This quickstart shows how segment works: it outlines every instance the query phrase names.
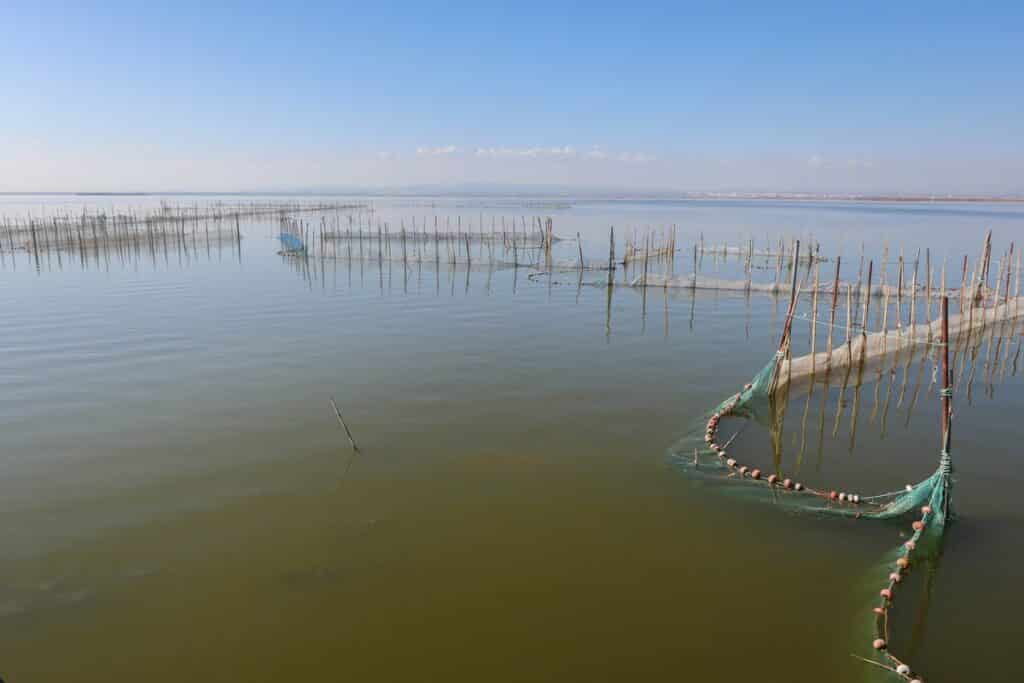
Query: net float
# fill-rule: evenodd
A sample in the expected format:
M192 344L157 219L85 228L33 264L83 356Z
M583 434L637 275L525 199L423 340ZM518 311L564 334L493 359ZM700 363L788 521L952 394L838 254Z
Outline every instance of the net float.
M930 506L926 505L921 508L921 510L922 514L926 516L932 513L932 509Z
M853 494L851 499L854 504L859 504L860 502L860 496L857 494Z
M901 557L896 560L896 564L900 569L905 569L909 567L909 560L905 557Z
M830 500L834 500L833 501L838 499L838 493L835 491L830 491L829 496Z
M916 521L912 524L912 528L916 531L922 531L926 528L924 522L920 521Z
M887 600L892 600L892 592L889 588L885 588L880 591L879 595Z
M804 487L801 483L797 482L794 486L795 490L797 491L801 491L805 488Z
M735 467L736 465L736 460L731 458L729 458L726 462L729 467Z
M900 664L896 669L897 673L905 676L910 674L910 667L905 664Z
M873 610L874 613L881 616L885 614L886 610L884 608L878 607L874 607Z
M789 489L792 487L792 480L787 478L783 482L783 484L784 488Z
M884 650L886 647L886 643L884 639L878 638L873 641L873 648L877 650Z
M751 472L750 476L754 479L759 479L761 475L761 473L759 469L755 469Z
M892 572L889 576L890 581L894 582L895 583L899 583L901 580L901 575L897 572Z
M777 481L778 479L777 475L774 474L769 476L767 481L770 485L774 485Z
M746 473L748 469L746 466L741 466L739 469L739 471L741 475L746 474Z
M904 545L908 550L913 551L916 547L916 543L912 540L908 540Z
M845 502L847 497L848 496L844 493L839 493L838 496L838 500L841 502Z

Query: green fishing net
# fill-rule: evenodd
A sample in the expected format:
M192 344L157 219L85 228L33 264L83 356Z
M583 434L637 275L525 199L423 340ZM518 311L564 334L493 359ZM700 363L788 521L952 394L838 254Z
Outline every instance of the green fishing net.
M896 591L910 567L920 562L939 544L949 519L953 469L948 449L948 430L937 469L924 480L900 490L862 497L833 490L816 490L786 477L784 472L762 473L759 469L741 464L728 451L731 441L722 443L718 427L723 418L754 421L768 428L778 453L786 396L776 397L776 382L782 358L782 351L739 392L719 404L677 442L672 450L676 462L690 475L727 482L746 497L759 498L799 511L828 516L854 517L859 519L882 520L913 517L913 536L885 559L886 581L880 582L876 602L872 634L864 637L857 656L872 663L870 674L874 680L924 681L912 669L889 650L888 643L890 608ZM781 464L776 457L775 468L781 470Z

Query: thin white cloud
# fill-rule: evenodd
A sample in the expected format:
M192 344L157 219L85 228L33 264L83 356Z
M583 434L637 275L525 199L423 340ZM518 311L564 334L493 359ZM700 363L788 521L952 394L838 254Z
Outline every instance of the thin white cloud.
M537 159L570 159L578 157L575 149L569 146L561 147L534 147L522 148L500 147L476 148L475 155L482 158L514 158Z
M438 147L418 147L415 153L419 156L447 156L455 154L458 150L457 146L451 145Z
M640 152L626 152L612 153L599 146L595 146L582 154L570 145L550 147L477 147L474 155L479 158L500 159L537 159L568 160L581 159L589 161L609 161L629 163L643 163L657 160L654 156Z
M863 169L869 169L874 167L874 162L869 159L858 158L838 159L828 159L816 154L807 159L807 166L813 169L833 170L836 169L848 169L852 170Z
M636 152L625 152L616 156L616 160L628 163L643 163L656 161L655 157L644 153Z

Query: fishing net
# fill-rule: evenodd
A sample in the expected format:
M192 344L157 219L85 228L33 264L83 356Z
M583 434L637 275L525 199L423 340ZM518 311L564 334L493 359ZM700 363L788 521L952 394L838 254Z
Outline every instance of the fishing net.
M291 233L281 232L279 238L283 252L290 253L305 252L305 244L301 238Z
M766 475L759 469L738 462L728 451L733 438L722 444L719 426L723 419L749 420L768 427L778 454L786 398L775 391L784 354L781 350L742 390L718 405L678 441L672 450L678 462L690 475L727 481L747 497L766 499L794 510L822 515L882 520L913 516L913 536L885 559L886 578L877 595L872 632L863 639L863 656L853 655L872 664L871 670L890 680L922 681L909 666L889 651L889 615L895 593L911 566L921 562L940 542L949 517L953 470L948 448L948 428L945 432L938 468L929 476L915 485L909 485L902 490L866 496L834 490L817 490L785 476L779 458L775 458L775 471ZM951 390L943 388L942 397L949 398Z

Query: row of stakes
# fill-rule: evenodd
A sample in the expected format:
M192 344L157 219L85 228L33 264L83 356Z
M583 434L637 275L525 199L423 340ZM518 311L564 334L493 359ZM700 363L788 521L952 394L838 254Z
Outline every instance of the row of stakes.
M748 477L752 480L761 481L772 487L780 486L786 490L813 495L834 502L861 505L860 495L834 491L824 492L809 489L799 482L786 478L780 482L778 475L773 474L762 480L761 470L741 465L733 458L727 458L726 448L715 441L721 417L731 415L743 396L741 392L734 395L721 409L710 416L706 426L705 443L725 464L742 478ZM916 541L925 530L932 508L927 505L921 508L922 519L913 522L914 537L903 545L903 553L896 561L893 569L889 575L889 585L880 591L882 605L873 609L876 615L876 637L872 645L876 651L883 652L896 666L890 669L911 683L924 683L920 678L912 678L910 667L888 652L885 637L885 623L895 590L910 565L909 555L916 547ZM743 389L748 392L753 386L748 383ZM854 517L860 517L859 511Z

